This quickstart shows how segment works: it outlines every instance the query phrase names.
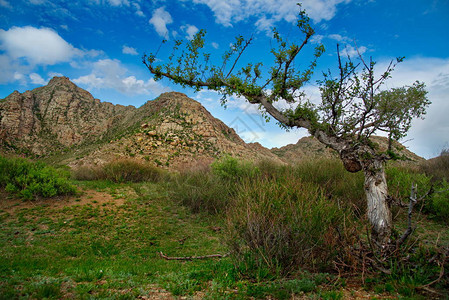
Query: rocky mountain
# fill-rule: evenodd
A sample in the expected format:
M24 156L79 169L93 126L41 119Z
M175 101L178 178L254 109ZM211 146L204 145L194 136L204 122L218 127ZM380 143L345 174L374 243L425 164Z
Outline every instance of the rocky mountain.
M0 100L0 146L4 149L8 149L40 156L45 156L69 147L93 142L106 137L122 126L132 121L136 108L129 106L116 105L93 98L90 93L76 86L66 77L54 77L47 85L22 94L16 91L4 99Z
M91 94L75 85L66 77L55 77L47 85L21 94L16 91L4 99L0 100L0 148L4 151L11 151L56 158L61 162L74 167L84 164L101 164L110 160L122 157L132 157L146 160L162 167L180 167L202 161L211 161L215 158L226 154L251 160L263 158L281 162L278 157L262 146L246 144L233 130L211 115L201 104L181 93L166 93L140 107L116 105L93 98Z

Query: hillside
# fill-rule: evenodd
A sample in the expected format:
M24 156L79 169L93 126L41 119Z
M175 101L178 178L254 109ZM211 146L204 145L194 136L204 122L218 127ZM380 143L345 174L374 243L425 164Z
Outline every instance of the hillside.
M181 93L166 93L140 107L116 105L93 98L90 93L78 87L66 77L54 77L47 85L21 94L16 91L4 99L0 100L0 146L3 151L29 154L49 158L55 162L76 166L86 164L99 164L121 157L133 157L146 160L163 167L180 167L200 161L210 161L217 157L227 154L253 160L262 158L282 162L267 149L261 146L247 144L230 128L210 114L201 104Z
M278 157L265 148L260 151L252 145L247 144L230 128L221 121L213 117L201 104L181 93L172 92L163 94L153 101L149 101L135 112L142 116L140 126L127 135L113 139L108 143L101 146L84 157L76 160L67 162L70 166L85 164L100 164L118 157L132 157L153 162L159 166L172 168L181 168L201 162L209 163L215 158L227 154L232 156L250 160L265 159L281 162Z

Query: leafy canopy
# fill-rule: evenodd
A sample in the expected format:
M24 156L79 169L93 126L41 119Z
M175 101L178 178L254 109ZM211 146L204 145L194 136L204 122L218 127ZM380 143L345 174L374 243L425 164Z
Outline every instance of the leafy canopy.
M410 86L385 90L384 84L398 63L402 62L403 57L392 61L383 73L376 77L374 68L376 64L371 59L367 63L360 54L356 65L349 56L343 60L337 45L338 59L338 71L335 77L331 71L323 73L323 78L318 81L321 93L321 103L316 104L309 102L303 88L310 81L318 60L325 50L323 44L315 47L313 57L307 68L301 70L298 60L299 54L309 41L315 32L305 11L300 10L296 26L303 38L297 43L284 38L277 30L273 29L273 46L270 50L273 59L271 66L264 66L262 62L240 63L242 56L253 41L253 37L246 39L242 36L238 36L235 41L223 55L221 65L211 64L211 54L204 51L206 31L200 30L191 41L176 40L167 61L162 63L156 59L157 54L144 55L143 62L154 76L155 80L160 80L165 77L184 87L192 87L197 91L204 88L219 92L222 96L223 106L230 95L244 96L250 103L257 104L266 117L270 115L276 119L283 128L303 127L325 144L338 151L350 144L360 143L369 144L368 139L373 133L380 131L388 133L389 137L396 140L404 137L410 127L411 119L424 116L426 107L431 103L426 96L426 92L424 83L416 82ZM291 104L289 108L280 108L273 104L281 100Z

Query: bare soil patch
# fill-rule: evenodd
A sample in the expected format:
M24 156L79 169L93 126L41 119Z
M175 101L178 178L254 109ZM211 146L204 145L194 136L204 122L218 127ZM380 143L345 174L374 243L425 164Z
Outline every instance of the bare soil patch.
M124 204L129 199L133 199L137 197L137 194L131 189L124 189L117 193L112 194L106 191L84 190L80 196L62 196L45 199L41 198L33 200L23 200L9 194L2 189L0 192L0 212L5 212L11 215L15 215L20 209L33 208L39 206L49 206L56 209L78 205L85 206L83 205L104 206L104 204L110 204L118 207Z

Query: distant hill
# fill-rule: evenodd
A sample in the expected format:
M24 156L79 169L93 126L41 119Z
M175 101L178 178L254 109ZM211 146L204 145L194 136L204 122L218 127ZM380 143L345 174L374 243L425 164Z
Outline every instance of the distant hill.
M283 161L287 163L294 163L299 162L305 159L316 159L325 157L329 158L333 157L338 158L338 153L322 144L316 139L312 137L303 137L295 144L291 144L278 148L272 148L271 152L277 156ZM424 159L405 148L404 146L397 142L393 142L393 147L395 151L408 160L418 162L424 160ZM374 136L370 139L379 146L379 150L384 151L388 150L388 138L378 136Z

